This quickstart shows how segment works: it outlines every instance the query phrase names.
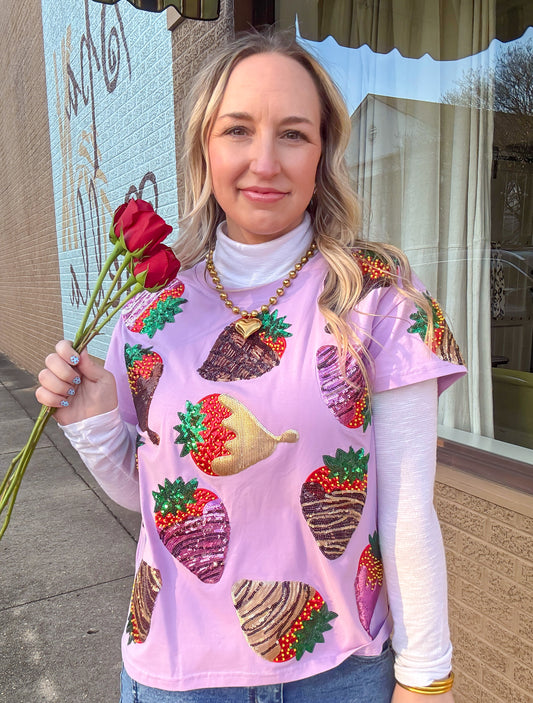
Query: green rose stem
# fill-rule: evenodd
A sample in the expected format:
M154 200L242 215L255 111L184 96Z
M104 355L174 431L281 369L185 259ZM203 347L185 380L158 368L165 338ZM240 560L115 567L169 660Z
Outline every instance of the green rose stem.
M132 254L126 250L119 239L115 245L110 255L105 262L85 310L84 315L73 342L73 347L78 353L84 350L89 343L128 301L143 289L143 285L131 274L128 279L113 296L114 290L118 284L122 273L128 266L133 258ZM12 461L7 472L0 485L0 514L7 510L0 532L0 540L8 527L15 502L24 474L35 449L48 421L57 409L42 405L38 416L31 433L25 445ZM113 278L103 301L96 310L92 321L88 324L89 317L95 305L95 302L113 263L121 254L125 254L124 259ZM120 301L121 296L133 286L133 288L124 299Z

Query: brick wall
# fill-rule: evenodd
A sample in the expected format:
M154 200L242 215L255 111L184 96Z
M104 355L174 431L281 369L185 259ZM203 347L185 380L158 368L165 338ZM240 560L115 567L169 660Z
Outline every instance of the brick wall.
M177 24L172 32L173 65L175 112L177 175L179 197L183 192L183 179L180 161L182 151L181 147L183 136L183 109L191 81L211 50L223 44L233 37L234 33L233 24L233 0L222 0L220 4L220 15L218 21L196 21L186 20ZM182 198L178 197L178 203Z
M533 497L446 467L439 467L435 501L440 520L447 552L452 640L454 645L455 703L533 703Z
M33 373L42 367L43 358L51 349L52 341L62 337L61 302L50 153L50 144L43 54L43 44L40 0L3 0L0 4L0 31L2 35L0 62L3 68L0 84L0 167L4 175L0 195L1 243L0 308L0 349L17 364Z

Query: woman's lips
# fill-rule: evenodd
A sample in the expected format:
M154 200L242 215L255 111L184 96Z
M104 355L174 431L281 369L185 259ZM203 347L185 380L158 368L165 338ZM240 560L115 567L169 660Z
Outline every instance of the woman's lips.
M274 203L279 201L285 197L286 193L275 189L262 188L256 187L258 188L243 188L239 190L249 201L260 203Z

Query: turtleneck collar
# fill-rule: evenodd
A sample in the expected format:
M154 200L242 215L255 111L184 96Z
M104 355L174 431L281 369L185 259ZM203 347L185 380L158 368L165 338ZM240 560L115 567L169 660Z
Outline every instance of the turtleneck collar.
M276 239L257 244L246 244L229 239L224 222L217 227L217 241L213 256L213 261L220 279L224 286L229 289L254 287L266 284L286 277L287 273L304 254L311 244L313 237L310 215L306 211L302 223L286 234Z

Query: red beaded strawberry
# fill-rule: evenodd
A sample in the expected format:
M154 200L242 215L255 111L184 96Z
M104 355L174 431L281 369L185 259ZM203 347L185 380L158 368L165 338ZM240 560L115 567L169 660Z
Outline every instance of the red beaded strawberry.
M226 509L217 495L208 490L198 488L198 479L192 479L187 483L179 476L175 481L165 480L164 485L158 485L159 491L151 492L155 500L154 508L156 528L164 545L175 558L204 583L217 583L222 576L230 535L230 526Z
M292 443L298 441L298 432L289 429L280 436L275 436L262 426L252 413L237 400L227 394L212 394L203 398L195 404L187 400L185 412L177 412L181 423L173 428L179 433L174 443L182 444L181 457L189 454L200 470L210 475L227 475L239 473L250 466L270 456L280 442Z
M337 346L325 345L318 349L316 359L322 397L336 418L345 426L356 429L362 426L364 432L371 422L370 402L368 388L359 364L351 355L347 355L345 363L345 371L344 376L341 370Z
M369 543L365 548L360 557L355 584L355 593L360 622L366 631L371 637L370 625L379 594L383 584L384 574L378 535L376 530L373 535L369 535Z
M237 329L238 321L233 322L224 329L215 342L206 360L198 370L199 375L208 380L227 382L237 380L246 380L260 377L278 365L286 349L286 339L293 334L287 331L291 325L285 322L286 317L278 317L278 309L271 312L262 312L257 316L261 323L261 328L253 333L245 339Z
M151 441L155 444L159 444L159 435L148 427L148 416L150 404L163 370L163 362L160 356L150 348L143 348L140 344L130 345L125 343L124 352L129 383L139 423L141 430L146 431Z
M431 305L432 310L433 332L433 339L430 347L433 352L442 360L461 365L465 363L458 346L446 322L444 314L438 303L427 292L423 295ZM425 343L429 325L428 320L428 315L420 306L416 305L417 311L409 316L413 323L407 331L413 334L418 334Z
M183 308L179 307L188 301L180 296L184 293L184 285L180 282L177 286L163 290L136 318L132 324L128 324L128 328L133 332L144 333L153 338L157 330L162 330L166 323L173 323L177 314L181 313Z
M367 486L367 477L369 454L365 454L362 448L356 451L351 446L347 452L338 448L335 457L325 455L323 458L325 465L311 473L302 486L300 500L303 514L311 531L324 555L331 560L338 558L343 554L352 536L360 521L366 498Z
M232 598L244 633L249 644L255 652L268 661L275 663L285 662L293 658L300 659L306 651L313 652L315 645L324 642L323 633L331 629L330 621L338 615L329 610L321 595L310 585L296 581L267 582L242 579L232 587Z

